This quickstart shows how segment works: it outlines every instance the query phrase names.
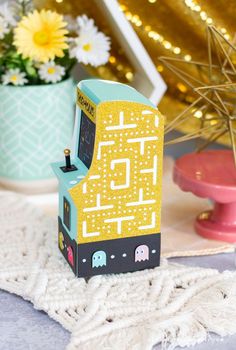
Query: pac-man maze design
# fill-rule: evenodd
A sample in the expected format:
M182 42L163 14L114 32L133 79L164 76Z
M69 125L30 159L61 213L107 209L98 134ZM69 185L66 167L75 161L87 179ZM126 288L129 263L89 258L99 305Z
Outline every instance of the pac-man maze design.
M133 89L130 99L128 92L130 88L125 86L126 102L121 95L120 101L100 99L97 104L80 88L79 93L80 101L77 110L77 116L79 120L77 138L74 154L78 156L72 161L78 169L72 176L71 172L62 174L54 169L59 178L63 175L64 183L66 176L72 185L60 192L61 200L68 201L74 209L74 225L70 225L74 233L68 232L68 226L63 224L62 219L67 223L69 219L63 213L59 213L59 234L63 233L68 244L74 251L74 261L76 266L72 266L75 273L79 276L91 275L101 273L132 271L158 265L160 256L160 237L161 191L163 139L163 118L156 108L147 100ZM81 161L88 169L81 168ZM114 89L115 85L111 83L110 90ZM133 98L134 90L138 97ZM125 87L121 84L117 84L119 88ZM89 141L86 148L86 137ZM60 248L62 238L60 234ZM100 254L103 259L99 261ZM71 181L71 176L76 179ZM70 251L70 262L72 260Z

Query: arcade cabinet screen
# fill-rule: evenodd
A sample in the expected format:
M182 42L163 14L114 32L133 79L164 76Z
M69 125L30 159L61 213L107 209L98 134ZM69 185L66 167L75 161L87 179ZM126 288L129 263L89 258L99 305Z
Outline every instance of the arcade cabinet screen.
M94 148L95 134L95 125L87 116L82 110L81 113L80 135L80 136L78 148L78 156L83 163L84 163L87 168L91 168L90 167L92 160Z

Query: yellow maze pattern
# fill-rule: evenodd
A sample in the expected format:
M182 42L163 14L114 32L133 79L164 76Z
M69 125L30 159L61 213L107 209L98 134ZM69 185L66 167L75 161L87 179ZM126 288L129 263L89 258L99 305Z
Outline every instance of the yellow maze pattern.
M96 111L96 136L92 163L87 175L80 183L69 191L78 210L78 230L77 243L83 243L156 233L160 233L161 190L163 146L163 116L155 109L142 104L131 102L120 102L103 102L98 105Z

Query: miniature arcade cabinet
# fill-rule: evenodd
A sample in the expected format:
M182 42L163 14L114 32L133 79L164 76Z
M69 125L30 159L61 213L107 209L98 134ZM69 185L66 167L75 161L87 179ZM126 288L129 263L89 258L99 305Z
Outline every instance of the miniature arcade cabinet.
M59 248L74 272L79 277L91 276L98 274L127 272L158 266L160 261L160 228L163 144L163 117L149 100L132 88L123 84L100 80L85 80L78 83L75 135L75 142L72 161L69 150L65 150L65 162L55 163L52 166L59 180L59 221L58 236Z

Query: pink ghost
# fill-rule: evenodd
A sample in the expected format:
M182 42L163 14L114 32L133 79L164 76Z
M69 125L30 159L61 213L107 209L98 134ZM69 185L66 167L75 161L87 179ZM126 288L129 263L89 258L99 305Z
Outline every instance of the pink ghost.
M71 247L69 246L67 249L68 256L68 260L71 265L74 266L74 264L73 251Z
M138 246L135 250L135 262L139 261L138 262L142 261L149 260L149 247L146 245L142 245Z

